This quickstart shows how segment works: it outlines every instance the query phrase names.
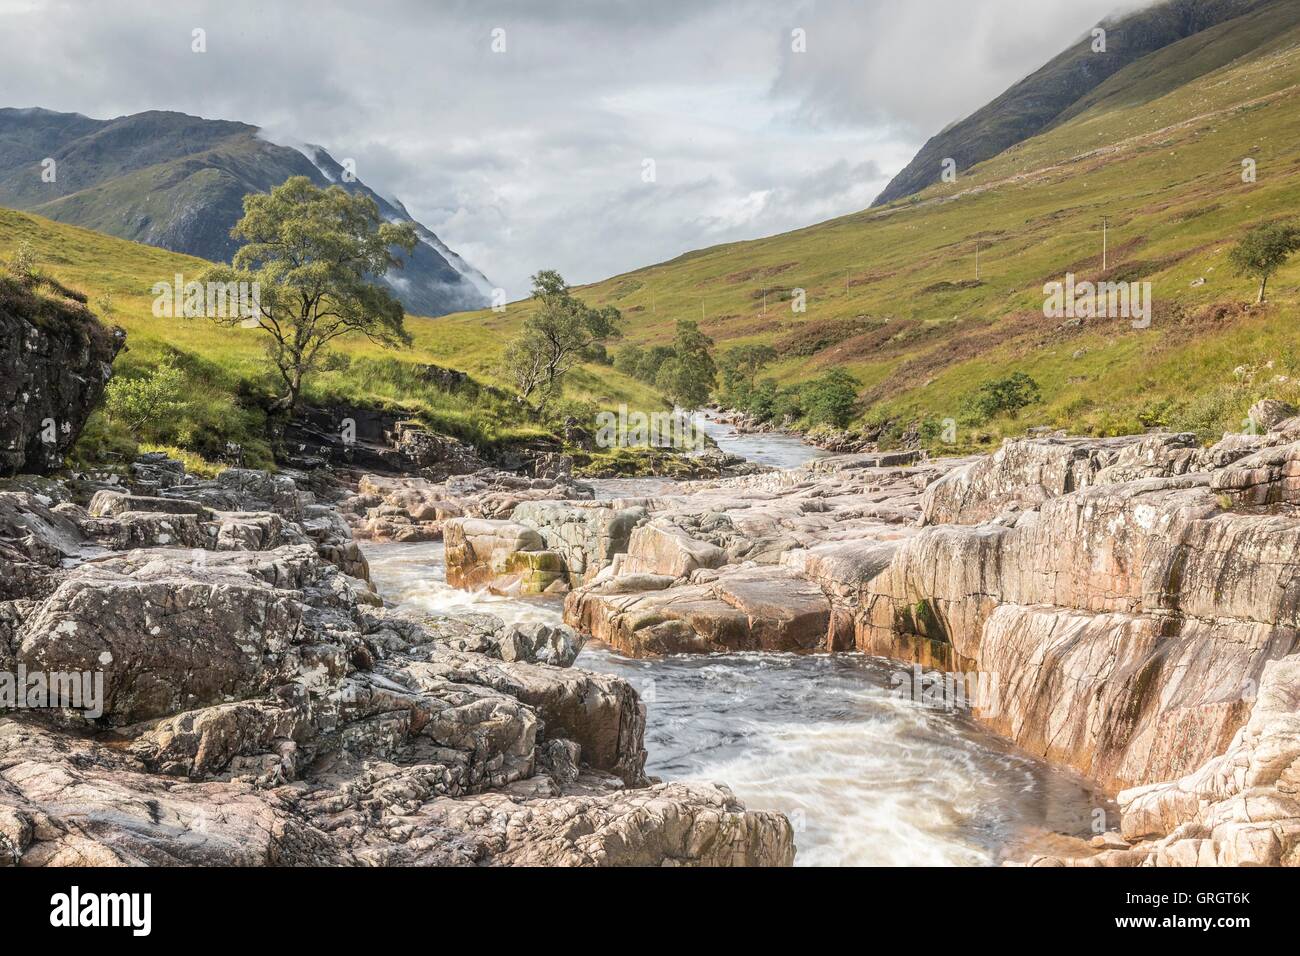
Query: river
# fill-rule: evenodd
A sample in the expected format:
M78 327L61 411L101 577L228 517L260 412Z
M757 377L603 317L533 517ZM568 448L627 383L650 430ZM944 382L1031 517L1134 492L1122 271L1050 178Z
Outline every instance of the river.
M748 653L641 660L623 658L600 644L588 643L574 666L625 676L638 690L647 706L647 773L666 779L727 783L749 808L784 810L795 824L798 865L988 865L1029 848L1049 850L1058 841L1091 835L1097 811L1114 824L1113 804L1085 780L1049 766L979 727L968 715L903 699L890 690L898 664L858 654L816 655ZM491 612L509 621L560 621L561 601L550 599L517 600L459 591L446 586L442 544L365 544L373 579L389 603L428 613ZM823 453L785 435L737 435L727 426L705 420L704 426L724 450L767 464L787 468ZM624 482L597 482L602 497L667 490L671 483L638 480L634 487Z

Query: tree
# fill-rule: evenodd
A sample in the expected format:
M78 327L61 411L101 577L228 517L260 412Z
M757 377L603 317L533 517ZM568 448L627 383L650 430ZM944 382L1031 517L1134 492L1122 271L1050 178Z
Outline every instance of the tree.
M376 202L366 196L349 193L337 185L322 190L304 176L296 176L267 193L244 196L244 215L230 232L241 243L230 267L216 267L203 276L206 283L246 283L258 293L251 315L235 309L228 315L208 315L212 321L229 326L253 322L270 336L268 356L284 386L275 408L289 413L297 406L305 377L318 366L332 340L354 333L386 346L409 345L401 303L374 281L402 263L393 249L411 252L418 241L413 225L382 222Z
M716 367L712 355L713 340L699 331L697 323L691 320L679 320L676 324L676 332L672 349L672 357L663 363L656 376L655 383L675 405L688 409L695 408L707 402L716 380Z
M673 348L662 345L655 345L645 352L639 368L637 377L646 382L653 385L656 381L659 370L666 361L674 356Z
M813 424L827 424L839 428L845 428L851 419L856 406L858 381L841 369L833 369L825 375L804 385L801 396L807 419Z
M1278 223L1273 223L1256 227L1246 234L1238 244L1229 252L1229 260L1237 275L1255 278L1260 281L1257 303L1264 303L1268 280L1286 263L1290 256L1300 249L1300 228Z
M973 397L968 400L968 418L976 423L982 423L1001 413L1013 413L1028 405L1040 400L1041 394L1037 383L1024 372L1016 372L1009 376L982 384Z
M725 393L732 399L742 399L754 390L757 375L768 365L777 358L777 353L772 347L765 345L743 345L732 347L724 351L719 358L718 365Z
M628 344L617 351L614 361L614 367L622 373L632 377L639 377L640 368L645 356L644 349L634 344Z
M532 294L538 305L537 311L525 320L518 335L507 345L501 361L520 394L520 400L526 402L536 394L540 396L539 409L561 392L564 375L583 361L596 345L621 336L621 314L616 307L593 308L573 296L570 289L557 271L543 270L534 275Z

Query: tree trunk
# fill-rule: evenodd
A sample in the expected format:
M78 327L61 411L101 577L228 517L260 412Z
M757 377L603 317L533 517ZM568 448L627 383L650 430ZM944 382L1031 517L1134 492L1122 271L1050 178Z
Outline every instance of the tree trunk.
M1262 279L1258 297L1257 300L1257 304L1261 304L1265 302L1266 284L1267 286L1268 277L1266 274Z

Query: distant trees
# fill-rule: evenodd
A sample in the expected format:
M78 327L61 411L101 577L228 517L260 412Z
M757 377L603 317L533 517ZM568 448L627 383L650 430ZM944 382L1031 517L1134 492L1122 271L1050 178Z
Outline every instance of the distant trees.
M676 332L671 355L662 362L655 375L655 386L677 407L688 409L697 408L707 402L716 382L716 367L712 355L713 340L700 331L696 322L689 320L679 320L676 325Z
M808 427L820 425L846 429L858 411L858 380L842 369L833 369L820 377L780 388L773 378L760 379L747 389L742 383L731 391L730 407L749 413L758 422L797 422Z
M616 369L655 387L673 404L684 409L696 408L707 402L716 383L717 369L713 356L713 340L702 332L695 321L678 320L672 346L658 345L645 349L630 343L620 349L613 360Z
M217 323L231 326L252 322L269 335L268 356L282 383L276 408L290 413L298 404L305 377L324 359L329 342L355 332L386 346L410 344L401 303L374 281L402 262L392 250L412 251L418 241L412 225L383 222L376 203L367 196L349 193L336 185L322 190L304 176L296 176L267 193L244 196L244 214L230 234L242 243L230 267L221 266L208 271L202 279L216 284L245 283L258 290L258 300L251 316L240 310L208 317Z
M722 400L733 407L746 401L755 388L757 375L778 357L772 346L749 344L729 348L720 354L718 366L722 387Z
M503 372L513 383L523 401L540 410L561 394L565 374L594 354L603 355L606 340L621 336L621 312L612 306L598 309L589 306L574 296L562 276L554 270L543 270L532 276L532 294L538 309L524 321L518 334L508 343L501 360Z
M1229 253L1229 261L1237 275L1258 279L1260 283L1257 303L1264 303L1268 280L1285 264L1292 254L1300 250L1300 228L1288 224L1270 223L1251 229Z

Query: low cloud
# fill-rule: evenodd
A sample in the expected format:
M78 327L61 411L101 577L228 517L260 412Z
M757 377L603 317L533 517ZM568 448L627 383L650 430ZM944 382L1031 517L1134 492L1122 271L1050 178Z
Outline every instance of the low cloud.
M1123 0L820 0L786 8L756 0L539 4L528 2L373 2L368 4L187 2L160 5L133 0L91 6L72 2L0 0L0 87L9 106L38 106L105 117L161 108L261 125L269 137L321 144L337 158L353 157L361 179L405 206L514 298L527 293L527 276L540 268L557 268L573 282L586 282L662 260L699 246L772 234L864 208L927 137L1039 66ZM805 30L807 53L791 50L791 30ZM193 30L205 30L207 53L191 52ZM505 52L492 52L493 30L504 30ZM645 160L654 160L654 182L644 182Z

